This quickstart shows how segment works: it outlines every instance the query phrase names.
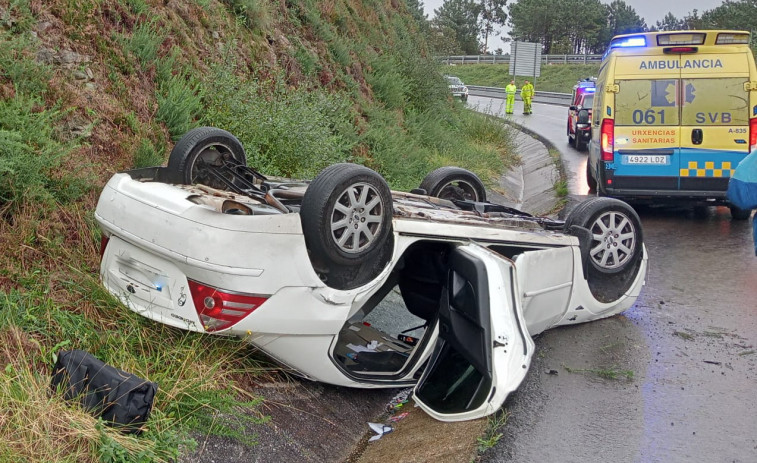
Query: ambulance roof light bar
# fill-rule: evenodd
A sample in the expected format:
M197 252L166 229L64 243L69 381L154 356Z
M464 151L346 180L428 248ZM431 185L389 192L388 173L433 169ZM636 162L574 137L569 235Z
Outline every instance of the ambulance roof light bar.
M705 41L706 35L705 33L693 33L688 32L684 33L677 33L661 34L657 35L657 46L670 46L693 45L703 45Z
M750 44L750 33L719 33L716 40L716 44Z
M639 47L644 47L647 45L645 36L627 36L625 37L619 37L611 41L609 48L616 48Z

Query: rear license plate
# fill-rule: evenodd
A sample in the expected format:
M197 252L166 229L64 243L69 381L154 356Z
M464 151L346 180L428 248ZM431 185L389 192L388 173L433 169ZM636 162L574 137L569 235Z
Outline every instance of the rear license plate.
M642 164L663 165L667 165L669 162L669 157L664 155L626 155L625 158L626 164Z

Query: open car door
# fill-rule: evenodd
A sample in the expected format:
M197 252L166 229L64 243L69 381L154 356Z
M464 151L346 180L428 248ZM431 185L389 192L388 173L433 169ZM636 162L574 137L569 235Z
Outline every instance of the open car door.
M534 348L533 342L528 333L521 311L515 268L512 262L480 245L470 244L457 248L451 253L446 283L442 293L439 311L439 338L425 371L414 391L416 403L431 416L442 421L459 421L479 418L497 412L510 392L516 389L526 375Z

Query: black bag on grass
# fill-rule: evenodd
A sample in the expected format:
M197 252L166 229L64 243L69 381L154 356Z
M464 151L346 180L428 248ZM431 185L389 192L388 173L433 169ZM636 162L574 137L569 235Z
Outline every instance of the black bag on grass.
M52 375L51 386L54 392L60 388L65 400L78 400L84 408L97 417L101 417L107 424L127 433L140 434L142 426L149 417L157 387L156 383L150 382L106 364L85 351L73 350L71 351L60 351Z

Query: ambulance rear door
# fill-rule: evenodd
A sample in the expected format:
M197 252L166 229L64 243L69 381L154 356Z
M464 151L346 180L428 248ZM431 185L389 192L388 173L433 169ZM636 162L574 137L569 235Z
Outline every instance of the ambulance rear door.
M680 81L679 56L667 56L647 50L636 55L617 56L614 91L615 95L614 138L615 150L613 188L619 190L634 191L636 195L665 193L679 188L680 151L681 136L679 102L680 94L679 89Z
M716 53L697 53L681 55L681 81L680 85L681 119L680 190L690 191L695 195L699 192L719 192L723 196L733 170L749 151L749 92L747 88L750 78L751 63L743 50L728 52L735 47L723 47Z

